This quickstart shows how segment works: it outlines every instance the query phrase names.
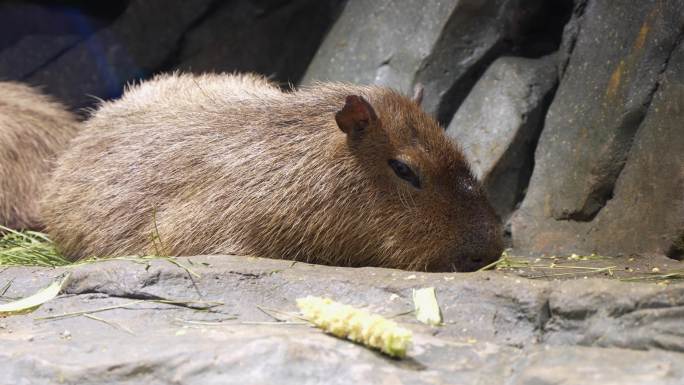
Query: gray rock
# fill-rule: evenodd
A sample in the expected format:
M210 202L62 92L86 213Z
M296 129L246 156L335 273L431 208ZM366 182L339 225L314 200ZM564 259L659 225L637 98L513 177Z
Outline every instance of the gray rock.
M29 2L7 1L0 3L0 52L16 44L26 37L47 38L53 37L59 39L64 36L79 36L83 38L108 24L109 20L102 16L103 11L110 15L117 15L125 5L116 3L106 4L82 4L80 9L72 2L60 2L60 4L53 4L45 2ZM0 74L6 69L0 66ZM25 52L29 54L39 54L37 53ZM14 58L18 61L23 58Z
M684 19L684 1L646 2L613 4L589 1L582 20L579 35L556 96L550 108L535 156L536 166L523 204L512 220L513 242L517 250L547 253L596 252L607 254L629 253L652 254L667 254L681 259L684 231L684 138L682 134L684 71L684 47L682 43Z
M323 37L342 7L343 0L326 1L302 0L291 1L271 0L222 2L217 0L183 1L133 1L117 5L106 5L104 14L112 20L101 20L88 12L92 6L80 3L79 8L46 7L18 4L0 5L0 79L24 81L39 86L76 110L96 104L97 98L108 99L120 96L125 84L149 77L157 72L179 70L196 72L249 71L262 73L284 83L295 82L300 79ZM22 24L30 24L31 28L25 28Z
M510 57L503 57L496 60L478 81L449 124L446 133L459 144L469 161L474 173L482 182L493 206L501 217L506 218L513 210L531 175L532 161L530 154L533 150L543 125L543 115L557 81L556 62L555 55L539 59L530 59Z
M2 78L16 80L27 77L58 56L63 52L82 40L79 35L60 35L56 36L34 35L30 35L24 37L14 45L0 52L0 73Z
M271 76L284 83L296 83L300 79L328 29L341 9L343 0L325 1L311 0L281 1L257 1L243 0L230 2L220 2L205 19L186 33L179 47L178 57L174 61L173 68L194 72L251 71Z
M505 384L548 385L557 384L594 385L613 385L676 384L680 383L682 374L679 369L673 367L681 365L681 357L672 356L656 351L640 351L616 349L593 349L577 347L554 347L534 350L525 355L526 362L519 371L513 373Z
M552 201L551 205L552 215L557 219L589 219L595 215L609 197L615 181L624 165L630 145L658 84L658 79L675 47L684 18L681 12L684 1L647 1L617 6L598 1L589 1L581 28L560 88L547 117L546 135L551 142L546 152L554 155L540 161L546 167L564 167L572 172L555 173L558 182L551 186Z
M485 68L505 48L504 40L512 38L511 34L519 28L543 1L522 2L505 0L474 0L422 1L414 0L402 2L401 6L389 0L375 1L350 0L341 15L328 34L309 67L302 82L307 84L317 80L326 81L344 81L356 83L387 85L409 94L416 83L421 83L425 89L423 105L426 111L436 115L440 121L447 122L475 80L474 75Z
M0 384L35 384L68 383L93 384L146 383L218 384L223 383L260 384L337 384L360 383L431 384L452 383L513 384L678 384L684 374L684 340L681 334L681 310L684 306L684 285L661 286L592 279L559 283L524 279L495 273L448 274L420 273L373 268L348 269L233 256L205 256L178 259L188 270L163 260L141 262L114 260L68 268L73 273L65 294L40 307L35 313L1 318ZM294 299L307 295L324 295L389 316L411 309L411 289L434 286L444 314L445 326L433 328L418 323L412 315L399 315L394 319L414 331L414 345L407 360L393 360L354 344L325 335L318 330L301 324L277 324L257 307L295 312ZM62 273L63 269L9 268L0 272L0 286L12 281L5 297L20 297L32 293ZM159 299L219 301L223 304L206 311L149 301ZM91 313L95 318L80 316L43 320L39 317L124 305L115 309Z
M39 4L23 2L2 2L0 6L0 79L20 81L39 70L64 52L108 24L109 21L89 12L89 7L85 4L81 10L70 7L66 4L61 5ZM103 7L114 15L118 10L120 5L108 5Z
M95 97L106 99L120 95L126 83L147 76L162 65L173 52L186 29L206 12L213 0L200 0L191 2L176 0L169 1L155 0L146 1L134 0L117 20L46 64L24 80L32 84L45 86L46 91L73 108L92 106L96 101Z

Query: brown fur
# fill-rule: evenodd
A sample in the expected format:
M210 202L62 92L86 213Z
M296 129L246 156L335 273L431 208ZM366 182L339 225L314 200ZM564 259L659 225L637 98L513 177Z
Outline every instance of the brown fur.
M0 82L0 224L14 229L38 229L42 227L38 214L38 200L56 155L63 151L69 141L77 132L77 119L61 105L50 98L27 86L9 82Z
M165 75L128 89L121 100L104 103L86 124L87 128L60 160L43 206L48 232L70 258L156 253L175 255L216 254L243 254L347 266L382 266L408 269L469 270L498 258L502 248L498 221L458 148L443 135L443 130L411 100L383 87L321 84L287 93L255 75ZM335 123L348 95L358 95L369 102L380 120L355 137L345 134ZM389 159L401 159L421 175L422 190L397 177L388 164Z

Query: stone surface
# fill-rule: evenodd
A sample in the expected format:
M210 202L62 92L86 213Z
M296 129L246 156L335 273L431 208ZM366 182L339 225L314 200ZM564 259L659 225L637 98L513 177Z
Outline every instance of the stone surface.
M5 49L0 52L0 72L3 79L22 79L27 77L39 70L42 66L82 40L81 36L75 35L60 35L56 36L36 35L30 35L24 37L15 44L10 47Z
M32 384L69 383L92 384L139 383L162 384L265 383L338 384L354 383L439 384L679 384L684 373L684 336L681 332L681 311L684 307L684 285L631 284L598 279L557 282L530 280L498 273L432 274L372 268L348 269L234 256L208 256L177 259L189 271L165 260L139 261L114 260L68 268L72 275L64 294L30 314L0 318L0 384ZM407 360L392 360L354 344L328 336L303 324L277 324L258 308L295 312L295 298L308 295L324 295L392 317L414 331L414 345ZM66 269L8 268L0 272L0 286L11 283L3 299L25 296L48 284ZM402 314L411 309L411 289L434 286L444 314L445 326L433 328L418 323L411 314ZM207 311L149 301L155 299L218 301L222 304ZM95 318L81 316L44 320L38 318L125 304L116 309L91 313Z
M298 82L328 29L343 6L343 0L326 1L310 0L283 1L263 0L257 1L244 0L229 2L219 2L201 23L195 26L186 33L180 46L178 56L174 61L172 68L193 72L252 71L269 76L285 84Z
M581 28L560 88L547 117L546 134L548 148L541 149L549 155L539 161L546 167L560 168L561 164L572 172L556 173L557 182L551 187L552 201L550 206L555 219L587 219L595 215L605 202L617 176L622 168L633 137L646 111L659 81L658 76L664 69L676 45L684 18L681 12L682 1L624 3L617 7L600 1L588 1Z
M503 0L492 0L406 1L399 7L389 0L370 2L359 0L350 0L341 15L328 34L305 74L303 83L307 84L317 80L327 80L391 86L409 94L416 83L421 83L425 89L423 103L425 110L437 116L440 121L447 122L476 79L477 75L499 54L504 51L508 40L514 40L516 34L543 3L539 1L522 2Z
M104 5L86 1L77 1L56 5L11 2L0 6L0 80L17 80L40 86L76 111L96 104L97 98L108 99L120 96L126 84L150 77L156 72L179 70L196 72L245 71L259 72L285 84L298 82L320 43L345 1L284 0L233 1L229 2L214 0L184 1L132 0Z
M506 218L512 212L528 183L532 168L532 153L543 124L543 116L557 81L556 56L550 56L540 59L530 59L514 57L503 57L495 60L478 81L449 124L446 133L459 144L469 161L476 177L482 181L491 203L501 217Z
M513 220L513 240L515 248L534 252L557 253L579 252L665 254L681 259L684 228L684 104L684 47L682 43L684 28L684 1L675 1L610 4L589 0L579 23L579 33L557 93L548 113L535 156L536 165L525 200Z
M87 1L62 1L56 2L34 1L8 1L0 3L0 51L12 46L27 36L44 37L80 36L85 37L108 24L111 18L119 14L126 7L126 2L115 2L95 4Z
M22 80L34 73L67 50L108 24L109 20L101 15L102 11L93 13L89 6L84 4L82 9L65 5L36 4L27 2L3 2L0 6L0 80ZM121 12L121 4L109 5L102 7L110 14L115 15Z
M46 64L24 80L32 84L45 86L45 90L70 106L77 108L91 106L96 101L94 96L104 99L115 97L120 95L126 83L148 76L155 70L160 67L175 49L185 30L203 15L211 4L212 0L201 0L190 2L178 0L153 0L149 1L133 0L128 6L121 16L109 25Z

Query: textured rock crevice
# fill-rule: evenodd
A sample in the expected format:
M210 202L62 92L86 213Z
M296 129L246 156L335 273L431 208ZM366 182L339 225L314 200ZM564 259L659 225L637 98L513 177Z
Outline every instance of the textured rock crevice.
M174 71L183 46L185 43L189 32L197 28L207 21L222 5L222 1L214 1L209 4L197 18L192 22L185 26L176 45L166 56L159 66L157 72L165 72Z
M527 194L512 221L513 243L519 251L537 253L593 253L614 254L625 253L678 255L676 242L682 233L683 204L682 200L681 148L680 124L681 50L682 18L681 1L649 1L615 6L589 0L581 13L581 20L572 20L565 33L576 32L577 39L548 113L535 156L535 167Z
M573 3L568 0L563 0L554 3L527 1L512 2L501 6L494 20L498 20L501 31L501 37L489 50L474 63L470 63L461 76L457 78L450 88L444 91L434 113L437 119L445 125L449 124L454 114L470 94L473 88L486 72L489 67L499 58L509 56L528 58L539 58L556 52L561 46L563 26L569 21ZM442 37L435 46L433 54L424 60L416 75L416 82L422 84L427 79L436 78L435 73L441 69L432 70L427 66L436 63L459 63L465 55L453 50L453 36L467 35L471 34L463 31L463 19L472 19L476 30L480 29L482 15L477 14L470 16L466 14L452 18L442 33ZM445 51L457 57L450 60L432 56ZM476 44L476 40L470 41L465 43ZM426 108L429 112L432 108L427 104ZM445 68L441 71L449 71L454 69Z
M571 14L563 29L561 43L559 49L559 55L560 59L558 64L559 80L562 80L564 76L571 57L576 46L578 36L580 32L587 4L589 0L576 0L573 5Z
M684 260L684 228L679 236L675 236L670 247L667 250L665 254L669 258L680 261Z
M544 118L549 108L557 90L558 85L557 81L544 97L536 108L532 110L527 118L532 128L530 136L524 139L528 141L526 155L521 161L521 170L517 177L517 181L515 183L518 187L517 191L511 195L512 199L511 211L506 217L506 225L510 234L510 214L519 207L525 197L535 165L535 161L534 157L540 136L543 129L545 120ZM491 182L491 189L498 189L495 182Z
M176 1L132 1L94 5L90 2L62 2L47 4L43 2L10 2L0 6L0 80L19 80L40 86L76 111L96 105L97 98L108 99L120 96L125 84L147 78L158 72L178 70L196 72L247 71L260 72L284 83L297 81L302 75L321 40L341 9L344 0L326 1L300 0L289 2L280 0L240 1L225 2L210 0L188 2Z
M593 220L610 199L612 199L616 183L628 159L633 143L651 105L653 98L661 83L663 75L673 54L677 49L681 49L682 32L680 32L665 55L660 66L652 77L652 83L646 86L646 93L639 105L628 111L620 118L620 122L616 129L616 133L613 154L606 160L601 160L602 165L597 166L601 168L611 166L613 170L607 172L601 181L595 185L589 193L582 207L576 211L562 211L556 214L556 219L589 222Z
M0 5L0 79L23 81L47 67L66 52L102 29L108 27L125 9L127 4L123 2L95 5L88 1L66 3L62 2L28 2L7 2Z
M575 9L570 1L554 4L544 3L528 8L520 7L525 16L509 15L508 38L503 40L501 49L496 52L486 66L473 66L470 70L478 73L472 84L455 87L463 96L454 98L445 96L444 100L454 100L458 108L446 132L459 143L473 164L475 173L482 181L491 202L505 224L505 233L507 244L511 244L511 225L508 221L511 214L524 199L534 166L534 155L540 134L544 126L545 116L557 89L559 60L563 29ZM515 24L515 18L527 18L524 24ZM501 100L500 94L509 95L510 101ZM503 68L507 65L514 65L507 74ZM514 68L517 59L521 68ZM519 84L520 78L528 84ZM512 111L508 105L517 105Z
M605 95L591 95L601 107L585 105L586 109L593 122L577 117L578 124L587 124L590 131L605 131L604 140L597 149L594 144L586 149L579 148L582 141L580 137L566 139L579 141L573 146L594 162L580 167L590 168L580 175L586 177L585 181L574 180L565 175L561 175L561 184L585 184L580 191L573 191L574 197L567 193L554 191L553 217L560 220L591 221L611 197L615 183L626 161L631 144L640 124L644 117L657 86L659 74L663 71L675 47L676 39L671 34L671 29L677 25L677 20L666 13L676 13L678 9L661 8L657 5L645 3L640 7L629 7L622 9L603 9L599 2L589 1L587 13L600 14L604 17L584 18L579 34L581 52L574 50L570 60L575 62L575 74L581 65L600 66L603 59L612 63L613 68L605 88ZM615 35L615 49L609 44L604 44L607 53L593 59L587 56L593 52L589 40L604 34L610 34L618 24L621 28ZM630 17L634 19L630 27L623 24L622 17ZM566 98L559 99L570 105L574 102ZM610 128L603 129L600 124L604 124ZM645 16L636 16L637 11ZM567 104L559 108L568 108ZM557 121L551 124L563 124ZM589 132L590 137L596 135Z
M24 80L28 79L46 68L56 61L63 55L67 52L75 47L84 40L76 37L64 39L68 41L65 45L60 46L57 50L44 58L44 62L37 65L37 67L26 70L18 76L19 80ZM23 54L20 51L19 54Z
M525 196L535 166L534 155L544 124L544 116L550 105L557 88L557 81L550 89L544 90L543 97L534 108L522 116L524 124L529 130L521 130L516 136L513 143L502 157L501 161L482 182L486 190L492 192L505 191L507 186L514 186L514 190L502 197L508 200L508 204L498 211L506 224L510 236L510 224L508 220L513 211L519 207ZM517 173L513 172L507 167L514 164L520 169ZM495 207L503 205L494 203Z
M275 0L217 2L202 20L190 27L183 35L176 49L161 70L177 70L198 72L258 72L284 84L293 84L299 81L325 34L343 7L344 0L325 1L305 0L290 1Z
M76 109L92 105L95 101L94 95L105 99L119 96L125 83L146 77L161 65L170 51L174 49L184 29L202 15L211 2L207 0L196 1L191 4L177 1L145 1L133 0L119 17L106 28L101 29L59 57L41 71L26 79L31 84L45 85L45 90ZM159 19L159 9L165 9L165 19Z
M389 85L409 94L417 82L425 87L423 107L443 124L447 124L472 87L493 61L504 55L539 57L555 51L559 45L563 25L572 10L567 0L553 6L541 1L519 1L497 0L485 1L411 2L404 4L401 10L380 2L372 3L350 0L314 58L303 80L304 85L316 80L345 81Z
M552 55L537 59L530 59L511 57L503 57L496 60L483 75L455 115L446 132L459 144L470 161L475 174L482 182L489 199L498 214L506 221L524 196L534 165L534 151L544 123L544 116L557 86L556 55Z

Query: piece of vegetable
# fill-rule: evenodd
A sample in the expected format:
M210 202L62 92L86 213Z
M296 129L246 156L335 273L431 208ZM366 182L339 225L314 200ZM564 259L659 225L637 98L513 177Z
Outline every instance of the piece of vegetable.
M416 316L417 320L423 323L434 326L441 325L443 321L440 307L437 301L434 287L429 287L413 290L413 298Z
M51 300L57 296L65 285L69 277L69 273L66 273L57 279L47 287L28 297L15 301L3 304L0 305L0 316L16 315L30 312L38 308L42 304Z
M374 314L346 305L335 302L328 298L308 296L304 298L297 299L297 304L305 319L327 332L341 338L345 338L379 350L393 357L404 357L412 339L412 332L399 326L395 322Z

